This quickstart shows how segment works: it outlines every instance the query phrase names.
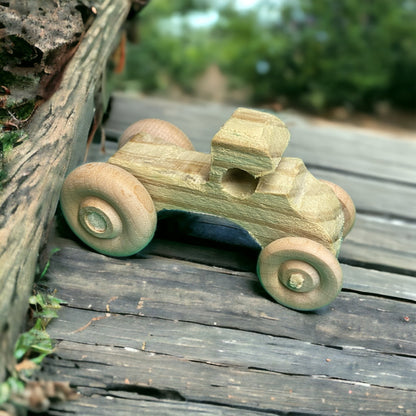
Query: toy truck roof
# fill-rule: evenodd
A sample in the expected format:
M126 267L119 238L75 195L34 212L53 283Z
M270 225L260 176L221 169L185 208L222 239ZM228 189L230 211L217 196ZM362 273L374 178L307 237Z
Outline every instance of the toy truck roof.
M211 148L212 165L214 168L218 167L220 171L224 168L239 168L249 173L255 177L260 177L272 172L276 169L285 150L288 144L290 136L289 132L284 123L277 117L271 114L249 109L242 108L238 108L227 122L222 127L213 138Z

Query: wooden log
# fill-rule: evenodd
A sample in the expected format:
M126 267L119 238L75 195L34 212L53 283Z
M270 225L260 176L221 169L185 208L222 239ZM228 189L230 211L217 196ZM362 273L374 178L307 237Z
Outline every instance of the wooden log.
M60 189L67 170L78 163L85 152L86 141L94 114L95 98L100 89L100 84L107 61L118 40L117 35L130 9L130 0L105 0L96 3L97 14L95 19L67 67L59 87L52 97L37 110L26 130L29 138L12 152L7 161L8 178L0 200L0 265L0 381L13 366L12 352L14 343L22 327L38 259L38 254L57 205Z

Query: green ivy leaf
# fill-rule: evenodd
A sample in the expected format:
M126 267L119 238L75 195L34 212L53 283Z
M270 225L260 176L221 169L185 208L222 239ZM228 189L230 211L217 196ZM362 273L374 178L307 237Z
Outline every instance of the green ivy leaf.
M16 343L14 355L17 361L20 361L22 358L31 353L34 352L42 354L48 354L53 352L53 347L51 339L44 329L41 319L37 319L35 325L32 329L25 333L21 334Z
M0 384L0 405L8 401L9 398L11 393L11 389L9 384L8 381L7 381Z

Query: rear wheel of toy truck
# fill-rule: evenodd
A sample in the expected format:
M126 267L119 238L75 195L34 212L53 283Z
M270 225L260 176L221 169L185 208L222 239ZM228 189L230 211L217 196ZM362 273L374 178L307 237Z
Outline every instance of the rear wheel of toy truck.
M173 144L188 150L194 150L193 146L190 140L184 132L173 124L164 120L156 119L143 119L131 125L125 130L119 140L119 148L126 144L132 138L142 133L145 133L153 137L160 139L169 144Z
M342 270L336 257L324 246L307 238L295 237L287 237L272 242L261 251L258 261L258 274L261 282L266 291L278 302L293 309L306 311L314 310L329 304L335 299L342 287Z
M113 256L128 256L138 252L146 246L152 238L156 227L156 213L152 199L142 184L131 174L119 167L106 163L90 163L81 166L71 172L65 181L61 193L61 207L65 218L73 232L85 243L98 252Z
M326 180L322 180L320 181L330 186L334 192L338 199L341 204L344 216L344 220L343 237L345 238L351 230L353 226L355 221L356 211L355 206L351 198L347 192L343 188L336 184Z

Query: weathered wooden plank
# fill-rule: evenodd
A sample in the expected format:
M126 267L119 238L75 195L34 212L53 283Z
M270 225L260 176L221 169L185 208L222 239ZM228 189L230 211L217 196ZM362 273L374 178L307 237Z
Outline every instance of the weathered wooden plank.
M229 246L221 244L214 248L208 244L217 241L218 235L213 235L217 228L210 227L212 233L208 237L208 241L200 240L174 241L157 238L146 248L142 254L150 254L170 258L174 258L241 271L255 273L258 251L246 247L247 240L240 240L244 247ZM370 255L362 255L363 267L352 266L341 263L343 274L343 289L405 300L416 300L416 279L412 276L370 269L375 266L383 269L387 265L370 263L372 259ZM363 250L361 246L352 246L348 253L353 255ZM400 268L402 258L397 258ZM228 231L221 229L222 234ZM390 262L387 268L393 267ZM232 243L238 243L235 238ZM231 234L236 230L231 229ZM352 261L353 257L346 260Z
M291 134L291 141L285 155L302 158L305 162L326 168L331 168L364 176L405 183L414 185L416 181L416 172L414 166L414 158L416 154L416 144L414 140L399 139L394 136L380 132L370 132L364 129L350 128L345 128L340 125L320 125L296 114L283 112L278 115L287 125ZM199 151L209 152L211 140L220 127L231 115L236 107L210 103L201 103L197 105L190 103L180 103L158 98L143 97L139 99L122 95L115 95L112 107L112 112L106 126L108 136L117 138L127 126L141 118L154 117L164 119L171 122L184 130Z
M310 171L318 178L332 181L346 190L353 200L358 212L371 214L377 216L381 216L385 218L393 218L415 223L416 221L416 207L414 203L416 199L416 186L402 183L397 183L377 178L367 178L360 176L351 175L350 173L342 173L329 170L311 167Z
M225 225L210 218L188 217L177 223L165 221L160 223L160 228L157 235L166 239L166 241L157 240L147 247L143 252L162 256L194 261L204 264L220 266L243 271L254 271L258 252L255 248L255 243L240 229L232 225ZM371 217L367 219L357 216L357 226L343 243L340 254L340 261L346 263L381 271L396 273L400 282L402 274L412 276L416 276L416 266L414 244L416 240L416 230L414 226L396 225L386 222L373 221ZM414 289L410 279L404 279L402 284L410 290ZM220 249L224 251L223 255L218 254ZM202 251L200 245L206 245Z
M104 394L128 389L142 395L158 391L177 401L192 403L208 403L218 405L232 406L236 410L241 407L247 410L257 410L276 413L293 412L297 414L320 415L349 415L361 412L367 415L400 414L410 414L416 405L416 396L414 391L386 388L359 383L348 383L323 377L297 376L252 369L223 366L159 354L148 353L139 349L123 349L107 346L98 346L62 341L57 352L57 360L48 359L44 371L44 377L49 373L56 377L57 369L63 380L68 381L77 386L94 387L102 390Z
M190 215L179 213L172 213L172 217L159 221L160 227L157 236L147 248L139 254L146 256L153 255L169 258L178 259L239 271L256 273L256 266L259 248L247 235L244 231L229 224L221 221L213 223L211 218ZM366 255L361 245L347 242L348 249L344 252L349 257L343 257L344 250L341 251L341 260L353 262L355 258L362 258L362 268L341 263L343 274L343 289L405 300L416 300L416 279L412 276L389 272L372 269L376 267L382 269L402 268L405 261L410 261L412 268L402 269L411 273L416 272L414 265L411 249L399 255L400 251L396 250L397 256L394 260L384 252L375 256L382 261L379 265L374 263L370 253L377 252L376 246ZM403 234L406 230L387 227L389 236L394 240L402 244L405 249L409 248L416 239L416 231L413 239L409 237L409 243ZM55 245L78 247L76 237L72 236L74 240L58 238ZM370 234L363 241L373 241ZM385 228L380 227L380 232L386 232Z
M288 148L288 155L295 155L302 158L306 162L320 167L329 168L370 178L377 178L383 180L406 184L415 185L416 181L416 172L414 166L414 157L416 153L416 140L406 140L376 132L372 132L364 129L357 131L353 129L339 127L318 126L307 123L300 124L301 119L296 121L290 128L292 134L291 143Z
M351 382L364 383L379 386L410 390L415 389L416 369L416 362L415 358L388 355L362 349L342 348L338 349L297 340L232 329L176 321L121 315L76 309L65 307L60 313L59 318L53 321L48 330L51 337L79 343L130 349L137 349L151 353L178 357L183 359L239 368L245 368L300 376L304 375L324 377ZM108 309L111 313L111 302Z
M131 392L116 390L111 391L107 390L80 388L83 396L80 400L59 404L52 404L52 408L48 410L47 416L60 416L64 414L72 413L80 415L97 416L130 416L134 415L155 416L193 416L197 415L206 416L235 416L237 411L239 416L260 416L275 415L275 412L254 411L241 408L236 409L231 407L212 404L170 400L162 398L164 392L156 390L152 391L148 388L142 389L149 392L149 396L141 395L136 391L140 391L139 386L131 386ZM125 389L130 389L126 384Z
M253 270L253 264L255 264L257 251L253 251L257 246L244 230L231 223L219 218L178 213L172 213L171 216L160 220L159 225L158 236L178 242L170 246L158 242L146 249L146 252L172 257L176 257L198 261L204 264L212 264L210 252L215 249L215 245L227 245L239 247L244 252L242 256L235 251L229 251L229 263L222 262L218 265L245 270ZM390 271L415 276L416 272L416 224L399 221L392 221L367 215L357 214L355 226L342 245L340 255L342 261L384 271ZM201 239L207 240L206 244L214 243L214 247L207 247L205 252L198 257L199 248L190 246L179 250L177 246L184 241L192 242L192 238Z
M414 276L416 275L416 224L399 221L389 221L375 217L362 215L358 215L353 229L346 239L342 246L341 253L341 258L347 259L355 264L367 264L369 268L375 267L380 270L393 271Z
M79 162L80 154L84 151L89 128L94 114L94 95L97 89L107 61L115 46L116 35L127 15L130 5L129 0L104 0L97 6L98 12L96 18L67 68L59 88L49 101L45 102L37 111L27 128L29 139L14 150L7 161L7 169L9 178L1 195L0 208L0 262L1 266L0 275L0 380L4 378L6 365L11 369L13 362L11 354L15 340L23 322L35 272L39 249L45 238L47 228L54 214L64 176L68 168Z
M416 320L406 318L416 315L416 304L352 293L342 292L331 306L316 313L302 314L283 307L269 299L261 287L254 273L234 271L210 267L182 261L148 257L144 258L114 259L76 248L64 248L53 257L48 274L50 287L58 290L59 295L69 302L69 306L105 312L110 301L112 313L133 314L148 317L197 322L201 324L235 328L270 335L292 338L321 345L360 347L382 352L416 356ZM358 280L362 269L354 268Z
M358 214L356 218L355 226L342 245L340 255L342 261L357 264L378 270L391 271L416 276L416 225L400 221L392 222L371 216ZM228 223L221 219L203 216L193 216L182 214L177 215L159 222L159 235L172 240L186 240L187 237L202 238L217 244L225 243L231 245L240 246L246 253L251 264L256 261L255 252L250 255L247 249L256 247L254 242L250 238L245 231L233 224ZM148 248L152 253L175 257L175 251L180 258L193 259L204 264L211 264L210 248L201 256L197 258L192 258L192 253L198 250L194 247L187 247L188 252L181 250L177 250L175 246L159 246L161 251L154 251L152 246ZM243 260L241 255L236 258L236 253L230 252L229 260L237 260L249 266L242 270L253 270L253 266ZM234 263L221 263L222 266L235 268Z
M199 264L217 267L223 267L232 270L237 270L255 273L258 255L258 251L243 247L238 249L222 244L212 247L212 240L200 241L193 239L186 239L183 241L155 238L149 246L139 254L146 256L153 255L166 258L177 259L199 263Z
M368 294L379 295L386 297L401 299L405 300L416 301L416 277L397 274L362 268L354 267L344 264L342 264L344 283L344 289Z

